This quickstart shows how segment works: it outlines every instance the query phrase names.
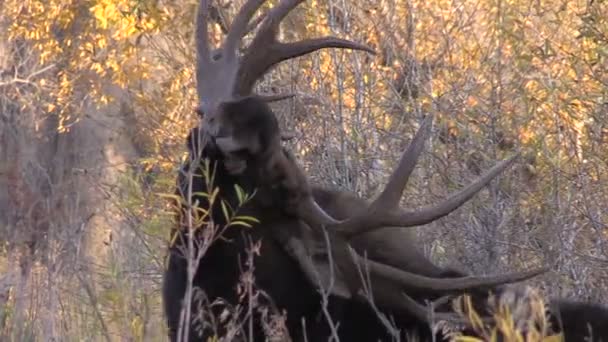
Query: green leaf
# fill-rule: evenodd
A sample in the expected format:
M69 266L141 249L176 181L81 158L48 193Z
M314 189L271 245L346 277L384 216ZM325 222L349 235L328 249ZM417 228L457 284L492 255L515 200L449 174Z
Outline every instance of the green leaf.
M212 204L214 203L216 198L219 193L219 187L214 189L209 198L210 205L214 205Z
M239 204L239 206L243 204L246 200L246 195L241 187L237 184L234 185L234 186L237 197Z
M230 217L227 204L226 202L222 200L220 203L221 203L222 212L223 212L225 220L228 221L230 220Z
M242 215L234 218L235 220L239 220L248 222L253 223L260 223L260 222L257 218L250 216Z
M206 192L193 192L193 195L199 196L204 198L208 198L210 197L208 193Z
M483 342L483 340L475 337L467 336L459 336L455 338L455 341L460 342Z
M252 225L249 223L242 221L236 220L234 220L230 222L229 226L243 226L247 228L252 228Z

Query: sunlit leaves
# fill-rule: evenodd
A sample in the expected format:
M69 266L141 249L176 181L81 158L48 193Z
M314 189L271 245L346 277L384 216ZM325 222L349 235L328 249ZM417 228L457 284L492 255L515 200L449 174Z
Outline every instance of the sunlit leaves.
M535 291L529 288L525 294L521 294L514 302L500 298L489 297L488 307L492 312L494 320L484 322L472 304L471 297L466 295L459 298L455 303L456 310L465 320L477 337L463 335L457 332L452 340L460 342L479 342L483 341L496 342L500 341L517 342L535 341L546 342L554 342L563 341L563 335L553 333L546 312L544 298Z
M85 1L63 0L29 0L23 1L9 0L4 3L3 15L13 19L6 36L11 40L24 39L38 52L37 58L40 65L54 63L58 65L56 77L49 75L47 86L54 85L47 94L47 104L42 108L55 111L59 116L59 130L63 131L80 118L77 114L77 98L88 92L89 98L102 105L112 100L105 88L112 84L125 87L149 76L152 66L138 54L144 35L157 33L166 17L154 1L124 0L93 0Z

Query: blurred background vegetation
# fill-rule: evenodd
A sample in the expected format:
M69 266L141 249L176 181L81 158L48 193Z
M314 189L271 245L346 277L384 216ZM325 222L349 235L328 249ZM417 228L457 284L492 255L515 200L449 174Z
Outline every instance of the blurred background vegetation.
M367 43L377 50L378 56L329 49L275 68L258 87L265 92L294 91L299 97L273 105L285 130L296 133L289 144L317 183L348 189L368 198L376 193L424 115L436 115L433 137L402 203L412 207L431 203L462 186L499 160L521 150L522 156L514 167L458 212L416 231L427 254L441 264L480 274L520 268L539 261L559 262L552 272L532 282L546 294L608 303L608 11L606 0L491 0L469 1L433 0L310 0L293 12L282 26L282 40L332 34ZM150 341L165 340L159 290L171 218L168 201L160 195L173 192L176 170L185 151L185 135L196 124L193 35L196 0L1 0L0 5L0 335L0 340L25 341ZM213 2L214 35L219 39L242 1L219 0Z

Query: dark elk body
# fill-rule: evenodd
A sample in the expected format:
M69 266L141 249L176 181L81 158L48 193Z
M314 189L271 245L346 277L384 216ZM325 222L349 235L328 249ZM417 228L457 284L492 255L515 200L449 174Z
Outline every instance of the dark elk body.
M376 309L393 317L399 330L421 334L422 340L431 340L426 303L448 295L470 293L481 312L490 292L501 294L505 289L504 284L525 280L548 269L485 277L474 277L437 267L418 251L413 236L404 228L429 223L452 212L513 163L514 158L503 161L481 176L478 180L437 205L410 212L399 207L399 199L430 131L430 119L425 120L399 162L384 191L376 200L369 202L348 193L310 186L294 158L281 147L279 128L274 115L261 97L252 96L253 85L269 68L278 63L326 47L355 49L371 52L369 48L346 40L330 37L287 43L278 42L275 37L281 20L302 0L283 0L262 17L253 40L241 56L238 52L241 38L257 26L249 21L264 1L250 0L244 4L234 20L222 47L212 53L207 38L208 2L201 1L197 17L197 85L203 121L188 137L190 156L178 179L178 194L205 209L209 209L208 198L200 194L211 192L204 177L188 177L189 170L197 174L206 159L213 170L213 185L219 187L219 194L210 211L213 225L196 230L190 243L188 233L192 225L182 214L170 249L168 267L164 277L163 298L171 339L176 341L178 331L188 330L190 341L206 341L209 336L225 334L230 318L223 313L230 307L248 322L237 335L242 340L265 341L265 307L286 313L286 329L293 340L325 341L336 328L327 321L338 323L337 332L341 341L364 341L393 340L390 332L362 292L364 285L355 271L362 263L365 254ZM590 331L595 340L608 340L608 310L598 305L557 300L549 304L553 326L564 333L567 341L583 341ZM194 271L193 285L203 291L195 292L190 323L180 329L180 320L184 314L182 301L188 289L188 262L184 257L188 246L207 250ZM239 215L253 216L260 221L251 228L227 227L221 199L236 209L240 196L234 185L256 195L238 210ZM253 264L255 287L262 291L255 295L256 307L251 307L238 284L243 284L243 272L250 266L248 250L257 243L258 249ZM327 265L335 266L338 289L328 291L327 310L323 310L321 291L311 269L319 269L320 278L327 280ZM449 305L440 305L433 318L449 321L456 319ZM331 243L331 259L327 250L316 255L323 227ZM211 238L211 245L201 244Z
M286 252L285 248L273 233L273 229L296 230L301 223L287 204L293 201L292 197L300 198L312 194L316 202L335 218L345 219L355 212L365 211L369 203L348 193L301 184L286 172L299 172L296 165L278 166L276 159L289 158L273 135L280 138L274 115L265 103L250 98L241 102L249 106L227 106L228 109L236 109L249 128L245 136L239 136L241 123L231 122L231 133L236 135L243 147L233 151L231 157L246 161L247 168L239 175L232 175L225 166L226 158L215 140L203 145L202 156L216 165L215 183L220 189L219 196L233 207L239 206L234 184L238 184L246 193L257 191L255 197L241 208L240 213L257 217L261 223L250 229L236 227L223 231L223 239L215 241L202 259L193 282L202 289L210 301L222 298L234 305L238 302L236 286L240 280L242 265L246 264L248 247L251 241L262 241L259 254L255 260L255 285L267 293L276 309L287 312L287 329L295 341L303 339L302 319L306 322L306 336L309 341L326 340L332 334L322 313L321 298L314 284L303 273L299 264ZM430 277L454 274L438 268L420 254L414 245L415 241L404 231L388 230L369 233L353 240L353 246L360 251L367 250L370 257L383 261L403 260L403 266ZM381 338L389 339L390 335L373 310L362 302L331 296L328 306L333 320L340 323L339 336L342 341L375 341ZM186 239L184 227L170 250L169 265L165 275L164 290L165 308L172 335L176 333L182 308L181 303L186 287L187 262L182 254ZM200 129L194 128L187 139L192 161L199 148ZM193 177L193 192L208 193L207 184L202 177ZM213 209L214 223L220 227L226 224L220 205L216 203ZM180 193L188 193L186 174L191 165L187 163L179 176ZM200 337L196 331L191 331L191 340L203 341L217 331L210 328ZM254 334L255 341L264 341L264 331L256 324ZM409 316L403 323L415 330L418 322ZM209 205L205 197L195 196L203 208ZM423 325L421 333L426 333L428 328ZM220 114L236 114L232 110ZM394 260L397 253L404 258ZM254 123L244 118L256 119ZM211 314L220 315L220 310ZM274 180L270 185L268 179Z

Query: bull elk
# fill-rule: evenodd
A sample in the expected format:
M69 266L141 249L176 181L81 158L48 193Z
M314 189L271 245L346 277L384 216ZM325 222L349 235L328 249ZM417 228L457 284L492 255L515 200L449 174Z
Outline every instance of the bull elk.
M317 38L288 43L276 39L280 23L302 0L282 0L265 14L252 19L264 0L249 0L239 9L220 49L211 49L208 35L209 1L201 0L197 10L196 39L197 60L196 76L201 124L192 130L188 138L189 158L179 174L177 194L183 199L179 225L174 229L163 286L163 301L171 340L207 341L208 336L227 334L224 308L213 304L219 301L235 306L241 302L242 292L237 290L244 266L252 263L247 251L253 242L259 242L253 270L258 300L286 313L285 326L289 337L296 341L322 341L332 337L345 341L395 340L400 334L386 327L385 315L392 316L398 329L415 332L424 340L434 337L429 327L433 320L459 321L449 305L440 303L446 295L471 294L478 298L487 298L491 292L500 293L506 284L525 280L547 271L549 267L492 276L472 276L437 267L417 249L416 242L406 228L426 224L445 216L460 207L512 164L517 155L500 162L472 183L437 205L408 211L398 206L401 196L431 131L431 116L425 119L402 156L381 194L371 203L350 193L311 185L294 157L281 146L281 135L276 118L266 102L286 98L292 95L267 96L253 94L253 86L270 68L281 62L325 48L353 49L373 54L373 50L361 44L334 37ZM592 304L555 300L548 305L554 325L569 340L576 341L592 329L593 335L608 339L608 309ZM267 332L262 322L263 310L257 310L249 303L249 328L233 334L235 339L263 341ZM257 219L250 229L231 227L224 212L240 205L239 214ZM197 206L210 218L203 229L193 229L192 206ZM241 50L241 39L251 32L255 32L250 44ZM433 312L424 303L439 301ZM255 193L248 201L243 201L243 193ZM220 191L215 195L209 178ZM202 290L193 296L193 286ZM203 308L201 302L211 304L209 309Z

